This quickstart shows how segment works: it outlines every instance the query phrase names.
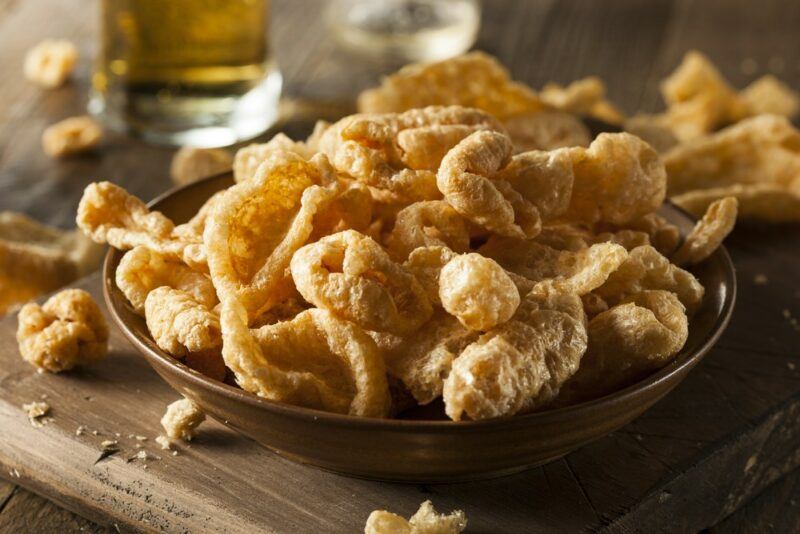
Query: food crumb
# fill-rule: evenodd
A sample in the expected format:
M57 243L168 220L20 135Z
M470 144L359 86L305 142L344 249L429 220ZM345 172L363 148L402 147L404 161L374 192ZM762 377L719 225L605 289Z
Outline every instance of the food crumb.
M161 424L165 431L167 437L175 439L182 439L189 442L196 434L196 427L202 423L205 419L205 415L197 404L186 398L174 402L169 405L165 414L161 420Z
M177 450L173 450L175 451L172 451L172 456L176 456L178 455L178 451Z
M138 443L133 446L137 449L139 449L143 448L143 445L139 443Z
M76 437L77 436L80 436L84 434L86 432L87 428L87 427L83 425L79 425L75 432Z
M43 426L50 420L44 417L50 413L50 406L45 402L35 401L24 405L21 407L26 413L32 426L39 428Z
M791 362L787 362L787 366L789 370L793 371L797 368L796 367L795 363Z
M100 443L101 447L104 451L113 450L118 448L118 441L114 440L105 440Z
M97 436L101 434L96 430L92 430L92 435Z
M160 435L154 439L160 445L163 450L170 450L172 445L172 442L170 438L164 435Z
M135 435L137 436L134 436L137 441L146 441L149 439L145 436L139 435Z
M753 281L757 285L767 285L769 281L767 276L765 274L761 273L757 273L754 277Z

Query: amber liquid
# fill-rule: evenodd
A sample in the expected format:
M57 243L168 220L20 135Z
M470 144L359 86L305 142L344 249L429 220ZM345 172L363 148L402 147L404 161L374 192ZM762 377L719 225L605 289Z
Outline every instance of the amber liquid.
M267 37L267 0L101 0L101 46L93 81L96 111L106 116L113 125L158 141L206 146L228 144L242 138L259 134L274 120L277 99L280 89L280 78L270 59Z

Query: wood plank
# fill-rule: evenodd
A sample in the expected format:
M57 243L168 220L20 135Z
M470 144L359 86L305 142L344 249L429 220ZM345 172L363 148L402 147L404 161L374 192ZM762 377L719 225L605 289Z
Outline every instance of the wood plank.
M102 534L115 532L115 529L105 528L55 505L54 503L25 490L18 490L5 506L0 514L0 532L35 532L39 534L51 534L71 532L81 532L91 534Z

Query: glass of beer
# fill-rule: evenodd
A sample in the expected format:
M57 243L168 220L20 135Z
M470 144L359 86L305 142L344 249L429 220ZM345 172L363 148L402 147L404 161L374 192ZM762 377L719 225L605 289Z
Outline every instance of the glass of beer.
M141 137L154 143L203 147L223 146L260 135L276 121L282 80L269 51L267 27L268 0L101 0L101 43L92 82L93 92L89 108L113 129Z

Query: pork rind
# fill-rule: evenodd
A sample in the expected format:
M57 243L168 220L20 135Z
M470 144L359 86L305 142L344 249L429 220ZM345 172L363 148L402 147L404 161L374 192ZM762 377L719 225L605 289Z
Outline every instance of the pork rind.
M698 222L680 247L671 258L672 263L680 266L693 265L703 261L719 247L724 239L733 229L736 220L738 203L735 197L727 197L711 204L702 219Z
M696 217L702 217L712 203L728 197L735 197L738 202L738 219L759 220L775 223L800 222L800 191L796 192L775 184L734 184L734 185L694 190L671 197L671 201L692 214Z
M26 304L19 312L18 319L17 339L22 357L37 368L54 373L68 370L78 365L88 364L104 358L107 352L108 330L106 322L99 308L88 292L78 289L68 289L53 295L41 306L35 303Z
M465 219L445 201L423 201L411 204L398 212L393 229L387 241L389 250L397 260L405 260L411 252L420 247L445 246L458 253L465 252L469 247L470 238Z
M601 396L627 385L647 374L664 366L678 353L685 343L688 335L688 321L683 305L672 292L659 290L646 290L627 298L612 308L595 316L588 324L589 344L578 371L564 388L563 400L569 402Z
M557 396L562 384L576 372L587 345L585 318L581 301L577 295L561 294L537 295L533 291L523 298L518 311L512 320L482 335L478 340L467 347L453 363L449 374L444 383L443 396L447 415L457 422L466 416L474 420L505 416L534 409L550 402Z
M407 334L417 329L431 316L432 308L424 289L415 278L400 265L391 260L388 254L373 239L354 231L346 231L323 238L317 242L305 246L296 252L291 260L291 273L298 290L306 300L341 317L352 321L365 329L402 334Z
M563 218L592 224L602 222L623 225L658 209L665 198L667 173L657 153L643 141L632 135L625 133L610 134L602 132L587 149L576 148L570 149L573 156L574 182L569 210Z
M45 39L27 52L24 61L24 74L27 79L42 87L51 89L61 86L70 76L78 59L78 51L74 44L67 40Z
M198 405L192 401L184 398L170 404L161 420L161 424L165 431L167 437L174 439L179 439L190 441L197 435L197 428L205 419L205 415Z
M563 251L559 254L554 266L555 276L546 279L537 284L533 290L541 294L551 293L559 293L574 294L582 296L603 285L613 273L617 271L627 258L628 254L623 246L613 243L606 242L593 245L575 252Z
M326 310L313 309L302 312L291 320L261 327L254 330L248 328L246 310L233 296L226 296L222 301L221 322L223 337L223 355L226 364L234 373L238 384L245 390L271 400L334 412L360 416L383 417L388 414L391 402L387 385L385 365L373 340L362 330L354 324L336 317Z
M541 230L541 219L537 208L513 189L509 182L492 178L509 163L512 151L511 140L503 133L491 131L479 131L470 135L449 151L442 161L437 176L437 184L445 199L457 212L480 227L501 235L523 238L534 237Z
M228 171L232 168L233 157L229 151L222 149L186 147L182 147L174 154L170 168L170 174L173 182L179 185L184 185L201 179Z
M771 75L765 75L752 83L739 93L745 103L751 115L771 114L780 115L790 118L796 117L800 108L800 95L791 89L775 77Z
M594 75L573 82L565 87L552 82L545 85L539 93L540 98L547 104L557 109L574 114L593 117L611 124L621 124L626 117L610 102L605 98L606 88L602 80Z
M456 253L449 248L444 246L430 246L416 248L409 256L403 265L406 270L413 275L424 289L431 303L437 305L441 305L441 301L439 297L439 280L441 272L444 266L457 255Z
M79 231L65 231L44 225L20 213L8 212L0 212L0 315L7 308L63 286L94 269L98 264L102 251Z
M535 150L552 150L563 147L582 146L588 146L591 141L591 133L581 119L569 113L554 110L522 114L510 117L502 123L512 140L515 152L520 153Z
M268 143L252 144L238 150L233 161L234 180L238 183L254 178L259 166L275 151L295 153L305 159L309 159L314 155L315 151L311 150L304 142L294 141L283 133L279 133L272 138Z
M466 515L462 511L457 510L447 515L437 513L430 500L422 503L418 511L408 520L396 514L382 510L374 510L368 518L364 530L365 534L457 534L463 531L467 525Z
M326 235L350 229L360 231L365 231L372 221L374 202L368 186L358 182L342 182L330 187L334 193L332 200L321 208L314 218L313 223L313 231L309 241L315 241Z
M148 329L159 348L176 357L181 358L192 352L210 351L221 347L221 335L218 315L205 305L197 301L187 292L163 286L152 291L147 295L144 305L144 313Z
M669 256L677 249L681 239L680 232L677 226L671 223L661 216L655 213L651 213L626 224L627 229L632 231L645 233L648 237L650 244L663 255Z
M125 253L116 270L116 284L128 299L135 311L140 314L144 314L145 302L151 291L163 286L184 292L190 296L197 302L209 309L213 308L218 302L213 284L208 276L204 273L193 270L180 261L142 246L138 246Z
M629 118L624 122L623 129L627 132L632 134L642 139L660 153L666 152L677 145L679 141L675 134L662 115L639 114Z
M595 293L611 304L616 304L627 298L646 290L665 290L676 294L681 303L689 313L693 313L697 308L702 300L704 289L697 279L690 273L673 264L650 245L634 248L628 255L624 262L611 274L603 285L596 289Z
M445 310L457 318L464 326L477 331L486 331L509 320L514 314L520 302L520 296L516 286L501 266L494 261L475 252L455 257L444 266L439 277L439 298Z
M334 191L317 185L324 179L318 166L294 154L286 152L276 152L260 166L256 177L229 188L215 207L206 225L204 238L212 281L221 299L223 293L234 295L246 309L251 320L285 298L292 285L286 272L293 253L305 243L312 232L314 216L335 197Z
M481 52L474 52L440 62L409 65L383 80L380 87L362 92L358 98L358 108L360 112L378 113L397 112L434 105L456 105L481 109L502 120L523 113L542 111L546 108L533 90L522 84L511 81L508 71L494 58Z
M322 135L319 142L319 150L328 156L336 169L399 201L432 200L440 196L436 186L435 172L447 151L476 130L502 130L502 126L493 117L482 111L454 106L448 107L433 106L422 109L413 109L403 113L367 114L349 116L329 127Z
M102 136L102 128L99 123L89 116L79 116L65 119L46 128L42 135L42 146L45 153L50 157L59 158L73 155L89 151L98 145Z

